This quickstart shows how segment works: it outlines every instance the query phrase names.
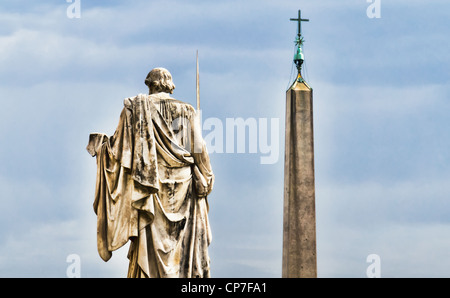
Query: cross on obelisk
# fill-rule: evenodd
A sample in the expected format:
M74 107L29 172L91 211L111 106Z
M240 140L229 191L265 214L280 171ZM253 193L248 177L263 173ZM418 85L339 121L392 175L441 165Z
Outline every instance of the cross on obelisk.
M302 43L301 34L301 22L309 20L302 19L300 9L297 19L290 19L298 21L298 34L297 51L293 58L298 70L298 76L286 93L286 112L285 145L284 194L283 239L283 254L282 277L317 277L316 242L315 197L314 156L313 111L312 90L302 78L300 72L304 58L301 48Z
M309 19L302 19L301 16L301 10L298 10L298 17L297 19L293 18L289 19L292 21L297 21L298 23L298 36L300 39L301 35L301 23L302 21L309 22Z
M301 76L301 68L304 60L304 56L302 51L303 39L301 35L301 23L302 21L307 22L309 22L309 19L302 19L301 16L301 10L299 10L298 13L298 17L297 19L293 18L289 19L292 21L297 21L298 23L298 31L296 40L297 50L295 55L294 56L294 63L296 64L298 72L297 81L301 81L303 80Z

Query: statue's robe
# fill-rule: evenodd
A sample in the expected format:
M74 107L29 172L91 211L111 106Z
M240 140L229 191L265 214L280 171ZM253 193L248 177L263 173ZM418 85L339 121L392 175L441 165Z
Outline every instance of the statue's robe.
M211 241L211 232L208 220L208 207L207 196L212 190L214 178L205 144L201 135L201 128L198 116L192 106L174 99L165 92L149 95L141 94L135 97L125 99L119 123L114 135L110 137L97 133L91 134L87 150L97 161L97 178L94 205L94 210L97 215L97 232L98 252L103 260L107 261L112 257L112 252L130 241L128 277L210 277L208 247Z

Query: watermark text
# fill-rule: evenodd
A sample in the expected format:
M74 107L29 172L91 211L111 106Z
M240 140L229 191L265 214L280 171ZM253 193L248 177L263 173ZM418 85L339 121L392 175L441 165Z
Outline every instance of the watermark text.
M381 0L367 0L368 3L371 3L368 7L366 11L367 17L372 19L373 18L381 18Z
M232 154L236 153L239 154L260 154L260 164L274 164L278 162L280 153L280 119L278 118L229 118L221 119L213 117L202 120L200 115L198 119L201 132L206 148L209 154L219 154L223 153ZM178 118L172 121L171 125L177 139L179 140L183 139L184 148L188 150L193 150L194 153L201 153L203 146L195 141L196 132L190 131L195 129L188 119ZM172 145L178 146L176 143ZM193 136L194 140L190 137Z
M366 262L371 264L366 268L366 276L370 278L380 278L381 276L381 259L379 255L375 254L371 254L367 256L366 261Z
M67 8L66 13L68 18L73 19L73 18L77 18L77 19L81 18L81 0L66 0L67 3L71 3Z
M69 264L66 270L66 276L69 278L80 278L81 276L81 260L79 255L75 254L71 254L67 256L66 261Z

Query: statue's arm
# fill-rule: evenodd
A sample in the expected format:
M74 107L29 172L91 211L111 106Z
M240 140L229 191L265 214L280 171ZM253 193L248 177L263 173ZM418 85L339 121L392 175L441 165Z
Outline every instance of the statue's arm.
M89 141L87 146L86 148L89 154L93 157L95 157L96 156L99 149L101 148L102 144L108 140L108 138L105 134L101 133L91 133L89 137Z
M198 197L205 197L212 191L214 182L214 176L209 156L206 145L202 136L201 129L201 124L197 114L194 115L196 116L192 118L193 120L191 124L192 130L192 135L191 150L194 160L195 166L194 164L193 172L194 182L196 186Z

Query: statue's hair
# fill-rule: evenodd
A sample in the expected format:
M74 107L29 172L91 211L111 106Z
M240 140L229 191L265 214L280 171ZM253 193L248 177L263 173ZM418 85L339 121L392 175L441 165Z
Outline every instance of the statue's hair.
M163 68L153 68L148 74L145 80L145 84L152 90L156 92L166 92L171 94L175 88L175 86L172 80L172 77L170 73L167 69Z

